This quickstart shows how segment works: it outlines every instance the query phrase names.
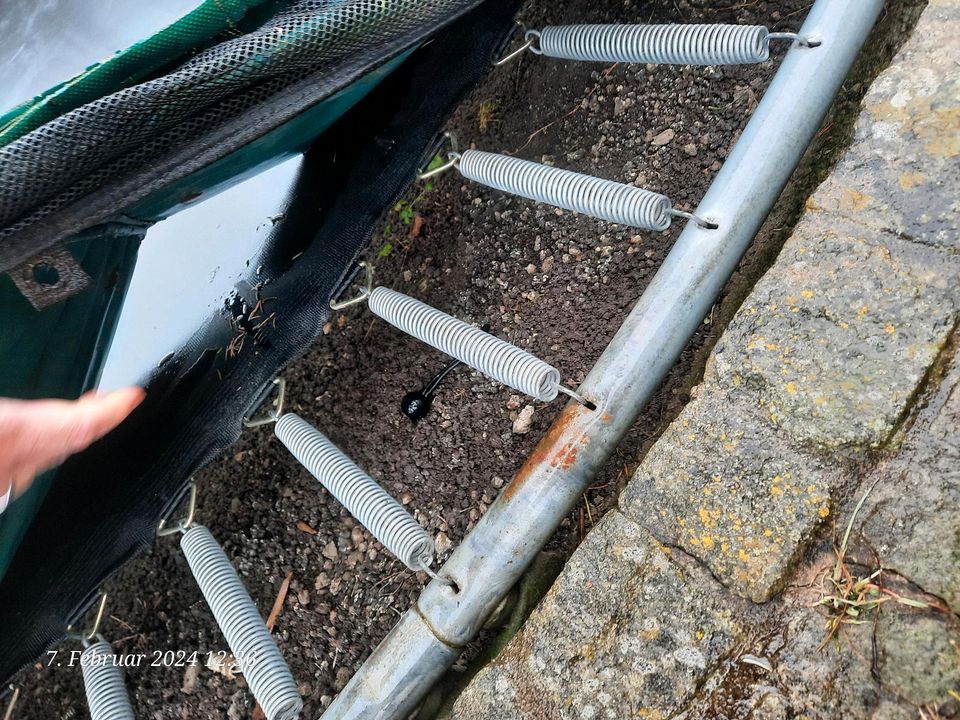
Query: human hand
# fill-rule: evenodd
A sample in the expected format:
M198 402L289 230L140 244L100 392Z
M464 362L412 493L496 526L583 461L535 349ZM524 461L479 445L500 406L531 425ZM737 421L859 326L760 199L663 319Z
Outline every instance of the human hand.
M74 402L56 399L26 400L0 398L0 513L9 499L22 494L39 474L61 463L69 456L82 450L120 424L145 397L143 389L131 386L102 396L90 391Z

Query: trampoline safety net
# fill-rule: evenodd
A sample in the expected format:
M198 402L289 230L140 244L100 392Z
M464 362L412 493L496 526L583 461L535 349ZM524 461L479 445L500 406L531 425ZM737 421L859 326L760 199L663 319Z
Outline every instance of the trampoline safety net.
M291 85L365 48L376 47L423 25L436 23L477 3L466 0L301 0L286 4L257 29L209 47L164 74L120 89L85 103L23 133L37 118L50 114L49 93L7 115L0 134L0 186L0 242L96 190L109 179L132 173L188 139L192 139L270 98ZM182 41L199 32L190 24ZM156 54L147 53L146 62L157 62ZM258 2L234 3L230 6L253 6Z

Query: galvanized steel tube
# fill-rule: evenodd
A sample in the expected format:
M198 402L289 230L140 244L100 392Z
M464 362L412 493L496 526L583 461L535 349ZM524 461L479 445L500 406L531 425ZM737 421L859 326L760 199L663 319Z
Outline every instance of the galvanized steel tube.
M572 402L564 410L524 466L441 570L457 582L458 590L433 581L397 628L385 639L325 713L325 718L400 718L409 713L468 643L595 476L655 391L711 307L774 204L815 133L883 7L883 0L817 0L800 33L822 43L816 48L792 47L730 156L697 210L697 215L717 222L718 229L708 230L689 223L647 289L580 388L580 392L599 406L594 412Z

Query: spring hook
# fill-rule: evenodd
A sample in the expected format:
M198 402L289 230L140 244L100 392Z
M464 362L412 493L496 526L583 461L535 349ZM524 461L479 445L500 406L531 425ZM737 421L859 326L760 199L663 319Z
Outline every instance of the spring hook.
M101 591L96 615L91 627L87 631L77 632L71 627L67 628L67 637L81 642L84 648L80 658L81 670L88 707L92 720L134 720L134 712L127 693L121 668L114 660L114 653L110 644L100 635L99 630L105 611L107 594Z
M251 419L243 418L243 425L248 428L256 427L276 422L283 413L283 407L285 398L286 382L283 377L278 377L274 379L272 384L278 388L277 398L272 402L273 408L261 417Z
M98 635L100 626L105 613L105 609L107 600L107 593L101 590L96 613L92 625L88 630L80 632L75 631L71 625L66 628L66 637L79 641L82 643L87 643Z
M431 163L442 152L444 145L449 144L450 148L447 162L433 168L429 166L418 173L417 180L424 181L444 173L455 166L459 157L457 136L453 133L448 131L442 134L432 153L429 155Z
M461 154L456 167L463 176L484 185L526 198L622 225L653 231L663 231L671 227L673 217L689 218L705 229L717 229L717 223L673 208L671 201L662 194L605 179L593 177L516 158L482 151L468 150Z
M196 484L191 477L189 484L188 499L188 507L186 516L182 519L176 522L173 526L167 527L167 520L163 519L159 522L157 533L157 537L163 537L175 534L179 532L184 532L192 526L196 510L197 498L197 489Z
M181 532L180 545L192 573L252 693L269 720L296 720L302 709L302 702L297 685L272 636L226 554L206 527L193 523L196 504L196 486L191 481L188 517L165 529L162 521L158 534L166 535Z
M688 65L729 65L762 63L769 59L770 41L788 40L802 47L814 48L822 44L818 40L786 32L771 33L765 26L751 26L720 24L613 24L599 25L579 24L545 27L541 30L527 30L524 35L526 42L523 49L539 55L565 60ZM516 51L503 61L516 57L522 51Z
M515 21L514 28L509 37L507 38L506 43L510 43L514 36L519 33L524 39L523 44L514 50L506 54L499 59L493 62L493 67L500 67L509 63L529 50L533 49L536 42L536 37L530 37L526 25L519 21Z

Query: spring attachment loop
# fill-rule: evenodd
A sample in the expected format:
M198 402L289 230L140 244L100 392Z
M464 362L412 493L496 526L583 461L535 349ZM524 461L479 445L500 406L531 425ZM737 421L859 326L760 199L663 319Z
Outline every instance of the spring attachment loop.
M428 167L420 171L417 176L417 180L424 181L444 173L448 170L456 167L459 157L459 151L457 138L454 133L448 131L443 133L430 156L431 162L435 158L440 155L445 145L449 144L449 150L447 154L448 159L445 163L433 168Z
M206 527L194 524L184 531L180 544L192 573L252 692L268 720L296 720L302 709L302 702L297 685L270 632L225 553Z
M95 636L96 642L90 644L89 640L84 643L85 647L81 655L80 661L85 693L90 714L92 720L133 720L135 715L127 693L121 669L114 660L114 653L110 644L100 636Z
M519 21L515 21L514 28L507 40L508 44L518 33L523 39L523 44L513 50L508 52L500 58L492 63L494 67L500 67L505 65L522 55L529 50L533 50L537 41L536 37L532 36L523 23Z
M282 416L284 404L286 387L286 380L282 377L278 377L273 380L273 384L278 390L276 399L272 403L272 408L259 418L243 418L243 425L248 428L257 427L275 422Z
M552 26L526 32L527 42L534 41L529 50L536 54L565 60L686 65L733 65L762 63L769 59L771 40L788 40L804 47L818 47L820 42L792 33L772 33L764 26L713 24L665 24L659 25L631 24L581 25Z
M427 572L431 577L437 577L431 569L435 549L432 537L409 513L374 480L357 466L325 436L296 414L288 412L278 420L275 427L275 434L291 453L351 515L385 547L411 570Z
M492 188L617 224L653 231L663 231L671 227L673 217L688 217L705 229L716 229L717 225L711 221L674 209L670 200L662 194L601 178L593 177L508 156L481 151L467 150L460 155L457 168L464 177Z

